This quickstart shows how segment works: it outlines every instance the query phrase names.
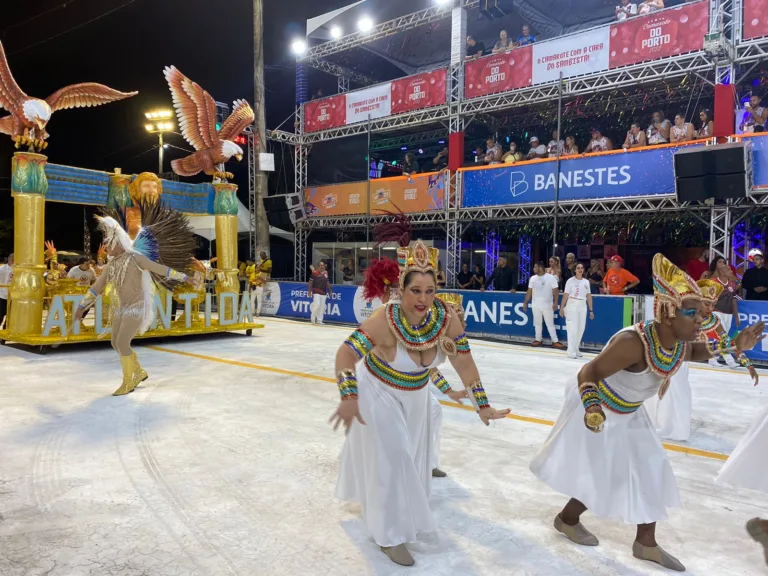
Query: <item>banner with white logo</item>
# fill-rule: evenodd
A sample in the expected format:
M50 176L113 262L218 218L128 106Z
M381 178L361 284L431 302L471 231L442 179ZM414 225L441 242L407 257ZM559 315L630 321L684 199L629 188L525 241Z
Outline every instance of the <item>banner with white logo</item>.
M558 80L561 71L565 78L609 69L610 26L556 39L533 44L533 69L532 78L534 84Z
M352 92L346 94L346 125L358 122L381 118L390 115L392 102L391 91L391 83L387 83Z

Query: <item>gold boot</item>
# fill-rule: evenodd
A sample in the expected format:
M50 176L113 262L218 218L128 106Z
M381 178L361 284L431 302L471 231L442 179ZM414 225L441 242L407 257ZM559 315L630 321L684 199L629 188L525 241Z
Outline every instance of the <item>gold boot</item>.
M142 368L138 360L135 351L132 355L133 360L135 364L137 376L137 385L142 382L148 379L148 375L146 371Z
M120 356L121 364L122 365L123 379L121 386L113 393L113 396L119 396L127 394L133 391L138 383L136 375L134 356L130 355L131 356Z

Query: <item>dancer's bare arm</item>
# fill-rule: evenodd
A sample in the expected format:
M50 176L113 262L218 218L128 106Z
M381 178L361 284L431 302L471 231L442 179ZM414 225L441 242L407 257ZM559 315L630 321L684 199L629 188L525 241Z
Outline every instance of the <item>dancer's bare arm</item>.
M178 275L183 275L185 282L187 278L185 273L179 272L155 262L144 256L137 253L134 257L136 262L141 269L149 271L164 277L172 277L174 273ZM179 280L183 278L175 278Z
M765 322L761 321L740 331L733 343L734 349L727 352L743 352L752 349L755 345L766 337L764 333L765 326ZM702 362L709 360L712 356L711 351L711 345L706 342L693 342L689 347L689 349L686 360ZM717 332L722 335L724 331L721 326Z
M458 374L469 396L474 396L476 402L478 398L477 393L478 386L482 391L483 386L481 385L479 371L470 351L469 353L461 353L449 358L450 362ZM451 323L449 327L447 336L453 340L464 337L464 326L456 311L450 305L448 309L451 316ZM510 413L510 409L496 409L488 406L478 411L479 416L486 425L489 425L490 420L500 419L505 417Z
M91 289L97 296L101 294L105 288L107 283L107 277L106 270L104 270L101 275L97 278L96 282L91 286Z

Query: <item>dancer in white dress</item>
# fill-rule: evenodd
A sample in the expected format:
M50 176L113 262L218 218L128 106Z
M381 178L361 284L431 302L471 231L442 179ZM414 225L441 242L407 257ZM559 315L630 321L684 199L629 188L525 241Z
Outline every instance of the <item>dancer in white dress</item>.
M432 439L430 411L429 372L448 357L463 383L483 422L504 418L510 410L497 410L490 407L460 322L454 309L435 298L436 286L437 251L417 241L412 250L402 248L398 250L401 302L391 302L375 312L340 347L336 360L337 380L342 400L332 419L335 429L343 421L348 434L342 453L337 495L340 499L360 502L368 533L394 563L407 566L415 564L405 544L434 534L435 530L429 504L431 473L430 459Z
M715 353L709 344L696 341L701 324L701 293L695 282L658 253L653 259L653 278L655 295L655 319L623 330L615 335L600 354L582 368L566 389L566 400L548 439L531 464L531 471L547 485L572 498L554 520L555 528L574 542L583 545L597 546L599 540L580 523L581 516L588 508L598 515L638 525L632 554L638 558L653 561L673 570L684 571L684 565L657 545L655 534L655 522L667 518L667 508L679 506L680 500L675 478L665 452L642 404L655 393L664 396L672 376L686 360L705 361ZM750 349L755 343L765 324L759 323L742 331L736 342L739 349ZM608 420L603 410L604 406L610 411Z
M644 405L661 438L678 441L688 441L690 437L692 408L692 392L689 380L689 363L685 361L678 371L672 378L670 387L663 400L656 396L648 399ZM731 348L731 343L717 315L714 314L714 306L723 290L723 285L716 281L704 279L697 282L702 294L702 315L704 319L700 335L701 341L713 343L717 348ZM758 374L747 357L741 352L738 356L739 363L749 371L757 386Z

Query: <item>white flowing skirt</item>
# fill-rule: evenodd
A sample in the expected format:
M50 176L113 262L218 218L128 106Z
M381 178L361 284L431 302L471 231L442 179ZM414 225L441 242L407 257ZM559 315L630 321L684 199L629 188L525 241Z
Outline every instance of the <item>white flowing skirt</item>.
M731 454L728 460L723 466L715 480L716 484L727 484L743 488L747 488L768 493L768 466L764 463L768 452L768 405L752 424L752 425Z
M678 441L689 441L691 432L692 402L692 392L689 379L689 362L684 362L680 368L672 377L669 389L661 401L656 394L644 402L644 406L660 437L666 439Z
M404 391L393 388L381 382L361 363L357 368L360 412L366 426L354 420L342 450L340 472L336 492L337 499L360 502L367 531L378 545L388 547L421 540L434 540L435 528L429 504L432 463L432 444L431 413L433 406L432 396L427 386L417 391Z
M441 434L443 413L442 412L442 407L436 394L443 394L435 387L429 384L430 394L430 408L431 422L430 424L432 436L430 463L430 469L440 468L440 456Z
M619 415L607 410L604 430L600 433L591 432L584 424L584 412L575 377L567 382L565 403L547 440L530 465L532 473L552 489L580 501L597 516L615 519L631 524L645 524L667 519L667 508L680 506L680 499L675 477L660 441L643 406L630 415Z

